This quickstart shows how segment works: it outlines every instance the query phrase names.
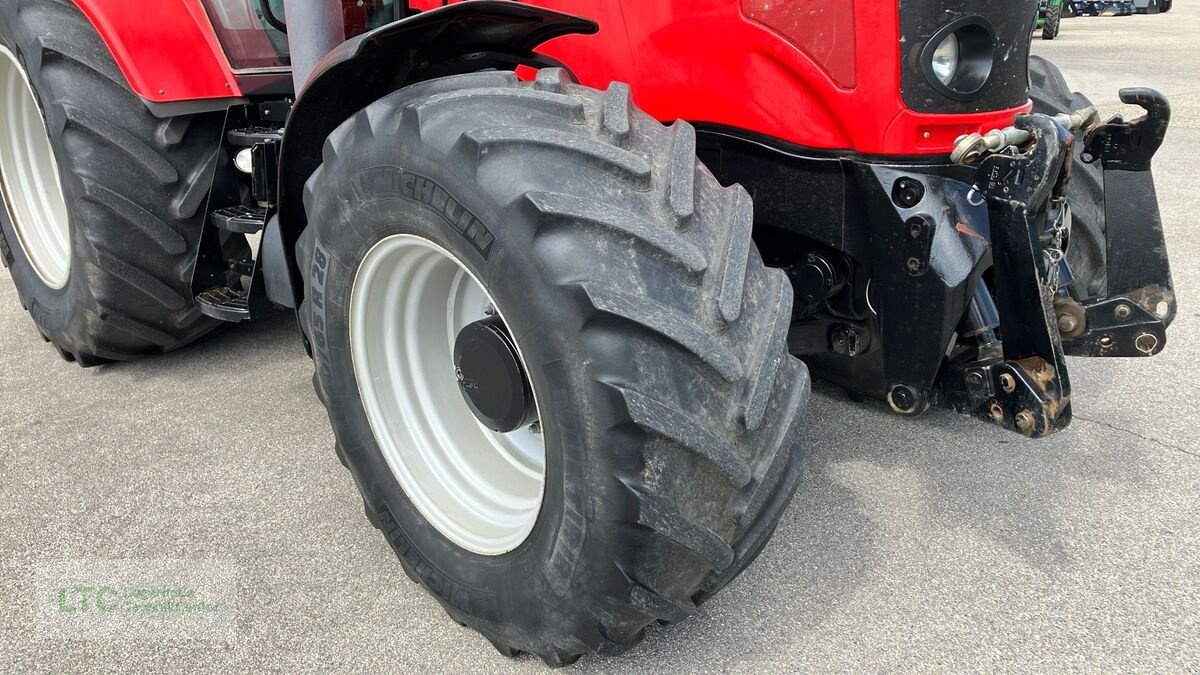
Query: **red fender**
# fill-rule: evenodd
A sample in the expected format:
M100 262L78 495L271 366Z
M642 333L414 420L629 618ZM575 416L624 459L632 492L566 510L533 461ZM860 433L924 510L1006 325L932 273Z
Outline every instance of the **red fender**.
M198 0L73 0L96 28L134 92L148 101L159 103L241 97L242 93L206 13Z

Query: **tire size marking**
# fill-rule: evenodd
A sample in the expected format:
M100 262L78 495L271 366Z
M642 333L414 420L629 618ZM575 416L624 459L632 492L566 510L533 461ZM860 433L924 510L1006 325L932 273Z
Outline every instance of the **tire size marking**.
M309 299L311 304L310 317L310 338L316 359L319 381L324 383L331 382L331 360L328 349L326 310L326 281L329 257L319 240L314 238L313 256L310 271L310 286Z
M431 179L395 166L376 166L358 173L351 180L352 191L360 202L377 201L383 199L400 197L422 203L439 214L446 223L459 234L477 251L484 260L488 260L496 238L482 221L436 182Z

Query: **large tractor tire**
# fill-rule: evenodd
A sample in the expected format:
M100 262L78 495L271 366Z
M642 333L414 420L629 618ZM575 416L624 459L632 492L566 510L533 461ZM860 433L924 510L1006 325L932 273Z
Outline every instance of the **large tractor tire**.
M1107 279L1107 261L1103 171L1099 162L1089 164L1082 161L1083 142L1080 138L1074 145L1074 161L1066 193L1067 201L1071 208L1072 226L1067 254L1068 263L1075 278L1076 288L1082 299L1094 298L1105 291ZM1039 56L1030 56L1030 94L1034 112L1051 115L1072 112L1091 106L1091 101L1081 94L1071 90L1061 72L1056 66Z
M388 539L408 575L435 595L453 619L480 631L505 655L528 651L557 666L599 649L618 650L636 643L650 623L681 621L760 553L798 484L801 458L797 434L810 392L807 368L785 351L793 295L784 272L766 268L751 240L752 203L744 188L723 188L695 158L695 130L684 121L667 127L631 107L629 88L616 83L605 93L577 85L555 68L524 84L511 73L485 72L430 81L388 95L333 132L305 194L309 225L298 245L307 295L300 314L315 357L315 385L334 427L338 452L363 494L367 517Z
M21 300L44 337L68 360L87 366L171 350L207 334L215 325L193 308L189 279L204 216L208 182L221 132L221 115L156 118L132 91L93 26L69 1L16 0L0 4L0 173L4 209L0 209L0 259L9 269Z
M1063 9L1062 3L1057 5L1051 3L1046 6L1044 21L1041 36L1042 40L1052 40L1056 38L1060 32Z

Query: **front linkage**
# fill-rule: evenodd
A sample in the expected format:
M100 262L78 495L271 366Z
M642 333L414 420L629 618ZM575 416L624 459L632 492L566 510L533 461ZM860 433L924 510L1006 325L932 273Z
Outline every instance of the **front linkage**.
M993 258L993 287L1002 339L998 350L985 343L972 360L955 362L941 383L949 403L961 411L1035 438L1066 427L1070 419L1070 385L1053 303L1059 291L1059 273L1069 210L1064 204L1061 191L1068 177L1073 138L1065 127L1045 115L1019 117L1012 131L1000 134L1026 138L1029 149L1024 153L1001 152L987 155L979 164L973 189L987 203Z
M1148 89L1122 90L1122 101L1143 106L1147 115L1131 122L1118 117L1101 124L1094 109L1056 115L1020 115L1013 127L962 137L948 165L802 156L731 138L732 134L713 130L706 139L721 150L708 160L723 180L753 186L763 234L759 244L765 255L781 250L799 251L794 261L776 260L792 276L797 312L788 340L791 352L806 359L815 375L859 396L882 398L897 415L918 415L935 405L949 407L1030 437L1042 437L1068 426L1071 417L1070 382L1064 356L1150 356L1162 351L1176 305L1150 165L1168 126L1169 108L1163 96ZM1105 226L1074 228L1067 189L1078 158L1102 176L1103 190L1087 197L1104 203L1074 205L1105 214ZM1077 283L1067 257L1072 243L1104 251L1098 269L1073 270L1106 279L1097 292L1094 284Z
M1035 438L1066 428L1071 418L1070 385L1064 354L1079 356L1151 356L1161 351L1176 308L1162 228L1149 162L1162 143L1169 121L1169 107L1163 95L1149 89L1125 89L1120 100L1143 107L1148 114L1130 123L1117 116L1105 124L1094 124L1094 110L1068 116L1026 115L1017 119L1014 128L960 139L956 160L979 160L973 190L986 201L990 223L993 266L992 287L998 311L1001 354L981 348L971 360L952 361L940 384L946 403L961 411ZM1070 235L1070 208L1063 193L1070 177L1073 142L1084 142L1083 162L1102 162L1106 198L1104 206L1107 226L1107 291L1102 297L1080 300L1071 296L1071 275L1063 252Z

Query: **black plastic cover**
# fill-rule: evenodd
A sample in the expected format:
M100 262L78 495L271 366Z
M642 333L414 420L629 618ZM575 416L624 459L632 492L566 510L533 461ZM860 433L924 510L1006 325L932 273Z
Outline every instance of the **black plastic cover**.
M1038 0L900 0L901 58L901 95L906 105L914 111L926 113L971 113L1005 109L1023 105L1028 99L1028 57L1032 33L1036 19ZM970 17L979 17L991 27L995 37L994 57L991 76L982 88L969 97L956 97L939 90L926 76L923 60L926 44L947 25Z

